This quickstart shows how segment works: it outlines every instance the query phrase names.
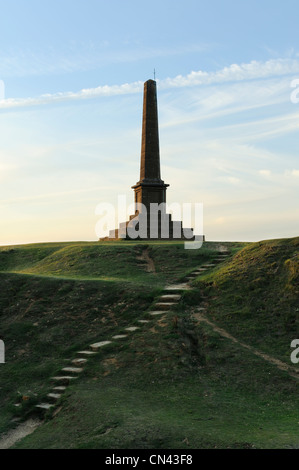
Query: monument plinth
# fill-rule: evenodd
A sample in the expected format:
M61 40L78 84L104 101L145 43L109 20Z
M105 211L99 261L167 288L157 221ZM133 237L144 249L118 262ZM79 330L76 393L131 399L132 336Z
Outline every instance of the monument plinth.
M152 80L148 80L144 85L143 119L142 126L142 140L140 174L140 181L133 187L135 194L135 214L131 216L128 222L121 223L119 229L110 232L109 238L105 240L132 239L132 229L138 229L138 226L146 223L146 230L133 239L147 240L152 239L193 240L193 229L182 229L182 221L172 221L171 215L166 213L165 207L166 201L166 192L169 185L164 182L161 178L159 134L158 116L157 93L156 81ZM156 211L157 206L160 206L159 212ZM187 232L188 237L184 236Z

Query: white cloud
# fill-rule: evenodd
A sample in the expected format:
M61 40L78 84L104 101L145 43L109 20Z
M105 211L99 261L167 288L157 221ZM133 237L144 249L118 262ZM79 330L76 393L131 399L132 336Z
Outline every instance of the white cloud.
M61 92L53 94L45 94L35 98L25 98L21 99L13 98L0 101L0 109L6 109L28 107L55 103L59 102L79 100L99 97L104 96L108 96L123 95L141 92L143 86L142 82L133 82L135 83L109 86L102 86L95 88L83 89L78 92Z
M288 169L285 173L285 174L288 178L290 176L293 177L297 177L298 179L299 175L299 170L294 169L290 171Z
M173 79L170 78L162 81L161 88L193 86L196 85L204 85L234 81L240 81L287 75L299 73L299 61L295 59L274 59L264 62L253 61L249 63L240 65L234 64L219 71L215 72L205 72L201 71L193 72L186 76L182 76L180 75Z
M260 170L259 173L261 176L267 177L271 176L271 171L269 170Z
M264 62L253 61L247 64L236 65L235 63L216 72L194 71L185 76L180 75L174 78L169 78L162 80L157 80L160 89L164 90L172 88L178 88L234 82L246 81L285 76L293 74L299 74L299 60L295 59L275 59ZM52 94L45 94L38 97L32 97L19 99L17 98L6 99L0 101L0 109L7 109L31 106L35 106L66 101L70 101L95 98L100 97L141 93L144 84L140 81L138 82L128 83L120 85L111 85L101 86L93 88L83 89L77 92L63 92ZM226 105L230 103L231 98L224 94L221 96L222 105ZM268 93L273 93L268 88ZM211 108L211 103L207 103Z

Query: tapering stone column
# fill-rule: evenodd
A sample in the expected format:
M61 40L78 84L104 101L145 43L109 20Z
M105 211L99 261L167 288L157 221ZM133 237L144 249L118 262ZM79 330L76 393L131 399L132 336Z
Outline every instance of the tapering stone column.
M150 203L156 203L160 204L166 202L166 191L169 186L161 180L160 157L159 137L158 114L157 97L156 82L153 80L148 80L144 85L143 121L142 126L142 144L141 153L140 180L133 188L135 192L135 203L139 203L144 204L148 211L150 210Z
M158 117L157 92L156 87L156 82L152 80L148 80L144 85L143 119L142 128L142 141L141 158L140 181L145 181L147 180L161 182L160 159L159 136Z

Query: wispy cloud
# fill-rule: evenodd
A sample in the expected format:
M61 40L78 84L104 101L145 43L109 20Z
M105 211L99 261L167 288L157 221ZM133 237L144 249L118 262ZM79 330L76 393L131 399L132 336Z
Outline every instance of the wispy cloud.
M299 59L274 59L264 62L253 61L246 64L233 64L218 71L214 72L196 71L184 76L180 75L174 78L169 78L162 80L158 80L160 90L166 90L172 88L179 88L235 82L254 80L299 74ZM108 85L91 88L83 89L77 92L60 92L53 94L44 94L38 97L16 98L5 99L0 101L0 109L7 109L27 107L51 104L67 101L73 101L87 99L92 99L107 96L125 95L139 93L142 91L143 83L140 81L131 83L127 83L119 85Z
M94 98L105 96L125 95L140 92L142 89L142 82L135 82L129 84L106 86L102 86L95 88L83 89L78 92L61 92L53 94L44 94L35 98L24 98L20 99L16 98L7 99L0 101L0 109L6 109L27 107L51 104L59 102L70 101Z
M203 52L211 49L214 46L210 44L190 44L185 46L173 47L149 47L142 44L138 44L127 42L123 44L117 44L117 48L110 41L105 40L97 42L92 42L72 41L64 46L58 51L52 47L31 49L27 48L17 49L11 50L4 54L0 52L0 76L11 77L42 76L96 70L108 64L131 63L146 59L186 55L186 54Z
M207 85L217 83L224 83L232 81L238 81L258 79L279 76L295 74L299 72L299 61L296 59L272 59L265 62L253 61L246 64L234 64L219 71L215 72L206 72L202 71L192 72L186 76L179 75L173 79L170 78L165 80L161 83L161 88L192 86L197 85Z

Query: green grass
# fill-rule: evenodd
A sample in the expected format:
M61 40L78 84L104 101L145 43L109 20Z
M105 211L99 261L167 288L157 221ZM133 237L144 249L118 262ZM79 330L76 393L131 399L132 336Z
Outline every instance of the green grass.
M224 264L197 278L192 292L186 294L174 313L170 311L161 322L157 319L126 339L109 346L89 361L82 375L68 390L63 398L60 412L53 418L49 417L37 431L17 444L17 448L100 448L104 449L155 448L298 448L298 383L292 377L215 332L207 324L199 324L192 319L192 311L205 302L208 307L208 317L239 339L287 362L290 354L290 342L298 332L298 239L262 242L258 244L226 244L232 255ZM0 367L0 434L15 426L13 403L23 403L19 415L22 420L31 414L35 404L50 391L50 377L55 374L75 356L77 351L96 341L104 340L122 332L125 327L137 324L138 319L149 318L146 312L165 284L179 281L194 268L216 258L218 244L206 243L201 250L184 250L182 243L83 243L18 246L0 249L0 335L6 342L7 363ZM145 248L155 263L156 273L147 273L145 264L138 259Z
M238 347L227 340L221 340L208 329L192 325L192 330L197 340L197 346L191 341L187 329L191 327L185 318L174 333L170 322L166 327L156 327L156 334L148 330L137 335L134 340L102 353L99 358L91 362L79 382L69 390L60 413L17 446L19 448L75 448L122 449L147 448L151 449L226 448L274 448L298 446L298 430L297 413L299 402L295 381L246 351L240 351Z
M240 339L284 361L289 361L291 341L299 336L299 239L298 238L267 241L248 245L236 254L233 259L195 282L196 287L201 291L202 295L207 297L209 302L209 316L218 323Z
M178 276L186 274L186 268L190 269L207 260L214 254L213 244L208 245L200 250L184 250L184 242L165 242L161 244L157 242L141 243L121 241L123 242L85 243L32 245L0 248L0 272L7 272L28 275L55 277L65 279L104 280L108 281L129 282L163 286L167 280L174 281L174 275ZM138 259L147 248L157 268L155 274L146 272L144 262Z

